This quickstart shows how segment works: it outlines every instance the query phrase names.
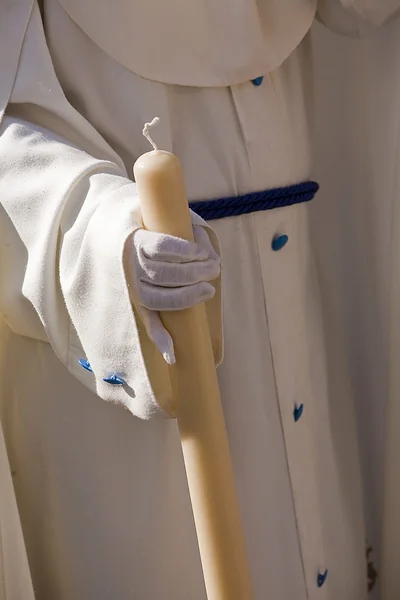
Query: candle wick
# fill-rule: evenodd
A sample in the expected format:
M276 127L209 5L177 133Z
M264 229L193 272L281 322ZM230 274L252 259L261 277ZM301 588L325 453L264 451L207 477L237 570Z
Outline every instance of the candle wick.
M157 117L155 117L151 122L147 123L145 123L143 130L143 134L152 146L155 151L159 150L158 149L158 148L151 136L149 132L149 129L154 126L159 124L161 120Z

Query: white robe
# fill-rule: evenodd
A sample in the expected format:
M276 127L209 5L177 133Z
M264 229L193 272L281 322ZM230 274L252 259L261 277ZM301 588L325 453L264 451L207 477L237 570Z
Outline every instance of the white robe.
M357 417L365 500L368 544L374 549L369 558L378 575L371 599L396 600L400 597L400 579L398 557L400 552L399 449L399 324L400 308L399 285L399 183L400 81L398 74L400 67L400 19L396 19L388 26L362 40L345 39L318 26L313 31L316 77L320 82L316 96L316 152L315 175L321 183L319 199L312 214L311 228L326 287L340 316L337 324L344 332Z
M12 476L7 454L2 428L0 422L0 600L34 600L34 594L24 541L12 480Z
M134 184L127 179L133 161L148 147L141 135L142 124L157 114L163 123L157 131L158 146L175 152L182 159L189 199L204 199L291 184L310 178L311 167L307 109L311 94L309 40L289 55L310 27L315 8L314 2L293 2L292 20L274 45L277 61L257 70L268 47L268 27L251 55L242 54L236 37L216 35L211 39L229 63L217 61L204 81L193 80L203 57L193 51L193 63L181 66L179 85L170 79L175 71L167 61L161 78L143 60L140 69L106 46L100 30L91 31L76 2L49 0L44 5L46 35L52 61L66 98L61 92L46 48L38 8L28 0L6 1L0 11L1 40L8 39L10 51L2 56L1 112L10 99L1 127L0 150L0 309L2 317L1 412L35 592L40 600L155 598L205 600L205 593L176 426L158 406L168 400L169 387L165 369L130 305L123 264L123 245L138 218ZM341 353L341 340L333 334L326 355L318 283L308 229L309 206L300 205L215 222L223 253L225 359L219 377L249 555L256 600L268 597L289 600L365 600L366 590L363 505L354 414ZM218 301L208 307L217 359L221 353ZM106 385L102 378L116 370L123 372L128 385L121 389ZM128 29L113 21L114 37L124 50L130 42ZM288 234L289 242L279 253L270 249L276 233ZM94 375L80 369L77 358L85 356L94 367ZM164 386L155 386L154 370L164 371ZM303 403L304 415L296 423L292 412ZM325 585L318 589L317 576L329 569ZM264 74L264 83L256 88L248 79ZM226 31L240 32L234 17ZM240 73L231 64L239 57L242 61ZM259 24L254 13L248 31ZM290 19L287 10L275 16ZM394 10L393 0L382 11Z

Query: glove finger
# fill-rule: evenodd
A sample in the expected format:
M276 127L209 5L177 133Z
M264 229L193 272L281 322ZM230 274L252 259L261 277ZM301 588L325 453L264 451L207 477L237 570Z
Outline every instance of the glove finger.
M165 361L170 365L175 364L175 355L173 341L170 335L163 325L158 312L141 307L141 313L148 337L156 346L162 355Z
M154 311L165 311L182 310L210 300L215 294L215 289L210 283L202 282L192 285L181 287L170 288L151 285L145 282L140 282L140 302L144 307Z
M166 287L179 287L196 284L204 281L209 282L214 280L220 275L220 265L219 260L213 259L204 260L192 263L165 263L149 260L141 262L142 272L140 275L140 281L159 286Z
M156 261L176 263L189 262L205 260L209 257L209 248L200 246L199 244L173 236L151 232L143 230L138 230L134 235L134 243L137 250L144 258L151 259Z

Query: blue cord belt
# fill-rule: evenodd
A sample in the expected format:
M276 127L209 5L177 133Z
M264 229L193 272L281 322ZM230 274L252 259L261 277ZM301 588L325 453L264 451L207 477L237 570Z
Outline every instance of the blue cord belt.
M320 186L315 182L309 181L290 186L255 192L239 196L228 197L212 200L190 202L190 208L200 216L206 220L212 220L278 208L292 205L307 202L313 199Z

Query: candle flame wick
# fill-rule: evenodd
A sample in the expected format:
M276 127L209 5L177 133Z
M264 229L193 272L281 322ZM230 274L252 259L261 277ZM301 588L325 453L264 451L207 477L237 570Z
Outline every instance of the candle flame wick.
M149 132L149 129L154 126L158 125L160 123L160 119L156 116L151 122L145 123L143 130L143 134L152 146L155 151L159 150L156 144L152 138Z

